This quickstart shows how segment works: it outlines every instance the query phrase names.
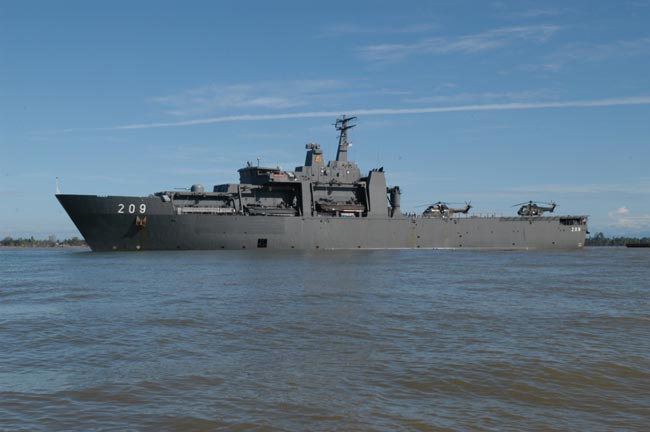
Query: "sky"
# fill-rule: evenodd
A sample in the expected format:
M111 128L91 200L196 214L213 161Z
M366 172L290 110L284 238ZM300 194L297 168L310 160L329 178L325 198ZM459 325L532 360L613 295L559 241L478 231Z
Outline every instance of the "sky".
M0 236L68 237L80 235L54 197L58 176L62 193L139 196L201 183L207 186L238 181L237 170L250 160L290 170L304 162L304 143L319 142L329 160L335 158L337 134L331 123L341 114L357 115L357 127L350 132L350 157L365 172L383 165L389 184L401 186L403 211L423 211L426 203L471 201L473 214L515 215L518 203L530 200L558 202L557 214L590 215L589 231L615 235L650 235L650 0L590 1L286 1L0 1L0 6Z

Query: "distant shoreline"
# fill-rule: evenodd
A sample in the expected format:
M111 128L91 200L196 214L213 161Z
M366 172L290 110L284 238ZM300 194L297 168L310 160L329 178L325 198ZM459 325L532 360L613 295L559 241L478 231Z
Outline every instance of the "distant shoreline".
M599 232L590 237L586 239L585 246L591 247L596 246L625 246L629 244L641 244L650 242L650 237L626 237L622 236L618 237L607 237L601 232Z
M80 247L88 247L87 243L82 239L75 236L71 238L62 240L57 240L55 236L51 236L47 240L39 239L35 239L33 236L29 238L13 238L8 236L1 240L0 241L0 248L57 248Z
M75 248L88 248L88 245L64 245L44 246L30 245L10 246L0 245L0 249L31 249L35 248L40 249L55 249L68 248L66 249Z

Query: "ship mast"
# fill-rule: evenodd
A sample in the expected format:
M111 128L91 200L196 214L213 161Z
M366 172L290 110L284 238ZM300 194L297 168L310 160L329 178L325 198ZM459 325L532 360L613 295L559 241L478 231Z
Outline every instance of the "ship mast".
M341 162L347 162L347 149L349 146L347 139L347 130L352 128L357 125L350 125L347 123L357 118L355 117L346 117L344 114L342 117L337 119L335 125L336 129L340 131L339 140L338 150L337 152L336 161Z

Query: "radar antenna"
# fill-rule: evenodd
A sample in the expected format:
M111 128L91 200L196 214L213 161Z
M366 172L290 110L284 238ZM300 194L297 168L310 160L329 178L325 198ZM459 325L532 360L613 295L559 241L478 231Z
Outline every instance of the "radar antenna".
M348 124L348 122L356 119L356 117L347 117L344 115L337 119L335 125L336 130L340 131L338 149L337 154L336 161L341 162L347 162L347 148L349 147L349 143L347 139L347 130L357 126Z

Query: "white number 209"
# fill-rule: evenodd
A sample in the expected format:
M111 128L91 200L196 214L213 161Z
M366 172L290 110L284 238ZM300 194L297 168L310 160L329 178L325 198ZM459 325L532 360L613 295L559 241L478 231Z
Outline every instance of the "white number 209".
M122 203L118 203L118 207L117 212L119 214L124 214L128 211L129 214L133 214L136 213L136 204L131 203L126 206ZM137 209L140 214L144 214L146 211L146 204L142 203L141 203Z

